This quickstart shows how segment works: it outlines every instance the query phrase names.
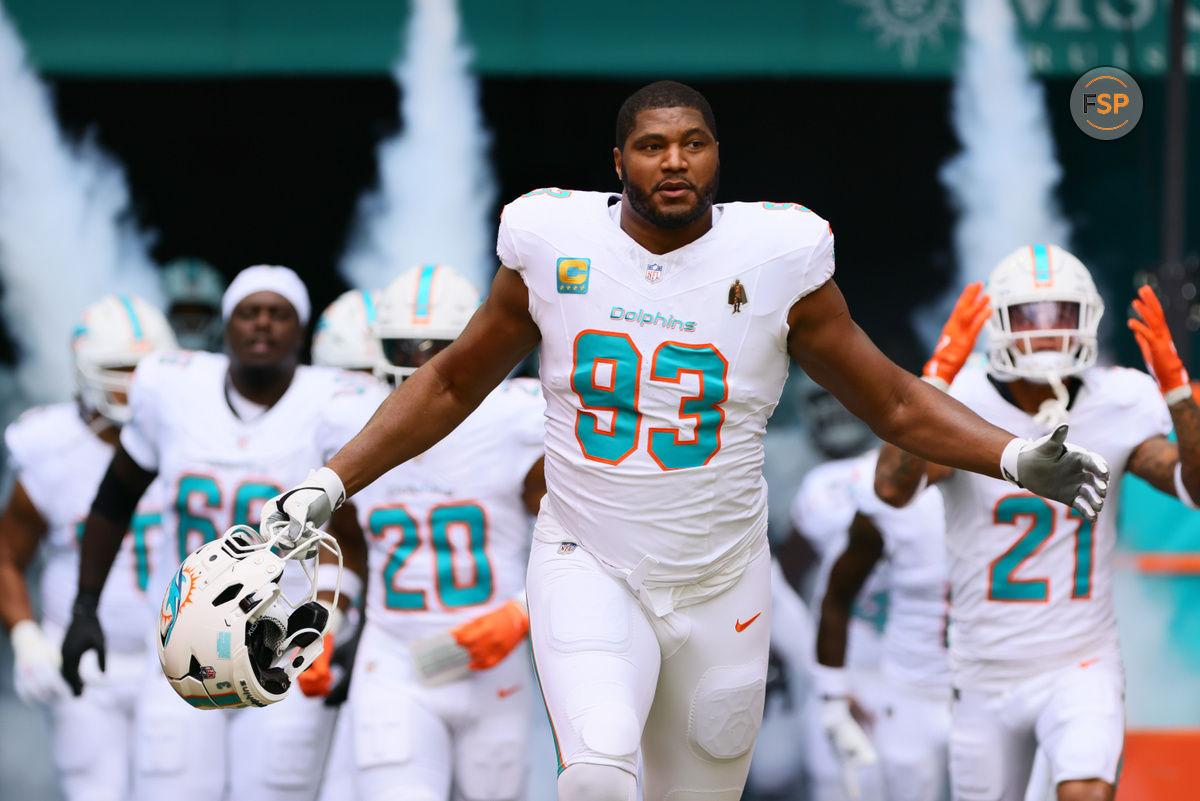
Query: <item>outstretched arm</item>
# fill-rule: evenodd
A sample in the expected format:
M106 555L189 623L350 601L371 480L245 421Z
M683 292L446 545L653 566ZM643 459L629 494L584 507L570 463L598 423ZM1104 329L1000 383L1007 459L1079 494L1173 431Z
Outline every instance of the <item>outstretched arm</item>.
M988 423L955 400L897 366L882 353L851 318L841 292L832 280L794 304L789 317L789 352L811 377L831 392L882 439L928 460L1000 478L1000 456L1014 435Z
M341 479L347 496L353 494L396 465L428 449L460 424L478 405L538 343L541 335L528 310L528 291L521 277L513 269L499 268L490 292L457 340L396 388L380 407L363 429L332 458L327 466Z
M831 280L793 305L789 318L789 352L815 380L829 390L883 440L928 461L1008 480L1040 495L1075 507L1087 520L1094 520L1107 490L1108 468L1101 457L1065 443L1065 425L1049 436L1031 443L986 422L948 395L902 370L883 355L851 318L840 292Z

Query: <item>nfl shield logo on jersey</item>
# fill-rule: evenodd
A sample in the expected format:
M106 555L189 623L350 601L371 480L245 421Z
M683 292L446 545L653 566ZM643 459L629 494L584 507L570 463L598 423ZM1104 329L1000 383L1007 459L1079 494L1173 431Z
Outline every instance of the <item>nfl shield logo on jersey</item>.
M657 283L661 278L663 274L663 267L658 264L651 264L647 265L645 277L651 283Z

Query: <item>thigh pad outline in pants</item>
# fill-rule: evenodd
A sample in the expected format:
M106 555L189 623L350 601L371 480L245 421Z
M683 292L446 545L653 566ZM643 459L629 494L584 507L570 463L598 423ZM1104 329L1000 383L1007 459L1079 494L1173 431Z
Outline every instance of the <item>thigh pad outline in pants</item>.
M660 652L658 642L642 608L624 586L605 572L581 547L567 554L557 553L557 546L535 541L530 563L528 593L530 600L531 634L535 664L563 765L583 762L614 765L637 775L637 749L658 679Z
M1056 680L1050 696L1037 721L1038 740L1047 757L1054 784L1071 780L1099 779L1114 785L1124 745L1124 680L1122 667L1116 659L1104 659L1084 667L1074 667L1066 671Z
M742 577L726 591L696 604L676 610L662 620L662 629L687 632L686 639L663 663L656 695L643 738L643 793L647 801L735 801L742 795L753 749L762 720L770 635L770 561L765 548L747 567Z
M949 744L949 760L953 797L958 801L1023 801L1037 746L1032 721L1027 725L1016 725L1007 719L1013 700L995 693L962 690L954 703Z
M147 674L135 718L134 797L140 801L159 801L166 798L220 798L224 791L227 775L226 755L228 724L234 712L223 710L195 710L176 694L158 667L155 655L155 670Z
M230 727L230 769L231 801L250 799L257 801L312 801L317 795L337 715L336 709L324 705L322 699L305 697L296 686L282 701L261 709L249 708L239 712ZM240 748L242 743L255 743L254 748Z

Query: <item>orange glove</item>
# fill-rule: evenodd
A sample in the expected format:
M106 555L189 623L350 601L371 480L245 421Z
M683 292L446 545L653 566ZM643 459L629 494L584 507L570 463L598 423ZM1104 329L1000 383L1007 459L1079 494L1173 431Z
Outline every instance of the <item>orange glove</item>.
M323 697L328 695L332 687L333 681L331 666L331 660L333 653L333 633L325 633L322 651L306 670L297 677L298 684L304 695L310 697Z
M1141 319L1133 318L1128 319L1128 326L1133 332L1149 372L1155 377L1169 405L1191 396L1188 374L1177 352L1167 325L1162 307L1151 286L1144 285L1138 289L1138 297L1133 300L1132 305Z
M975 282L965 287L943 329L938 343L931 358L924 367L922 378L943 390L947 390L957 374L968 359L980 331L991 314L990 297L983 293L983 282Z
M493 667L505 657L525 638L529 630L528 614L524 604L514 599L494 610L457 627L450 632L458 644L470 653L471 659L468 667L472 670L483 670Z

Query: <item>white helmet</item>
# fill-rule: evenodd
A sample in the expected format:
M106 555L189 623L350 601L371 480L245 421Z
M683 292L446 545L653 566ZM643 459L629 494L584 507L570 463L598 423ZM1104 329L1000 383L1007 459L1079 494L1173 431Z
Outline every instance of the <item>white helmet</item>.
M1001 260L989 276L987 290L994 310L987 323L989 370L998 377L1005 379L1021 378L1046 383L1081 372L1095 363L1097 355L1097 329L1105 307L1087 269L1075 256L1055 245L1023 246Z
M343 293L326 308L316 322L311 351L313 364L352 370L373 370L382 357L379 342L372 334L372 327L375 323L378 291L352 289Z
M222 276L214 267L200 259L186 257L173 260L164 266L160 278L163 293L167 300L167 316L182 346L187 349L217 351L221 349L223 328L221 304L225 286Z
M220 538L202 546L187 557L171 581L162 605L156 640L160 664L172 688L188 703L203 710L267 705L284 699L294 679L320 654L330 617L327 608L316 601L315 571L306 558L315 556L314 549L324 547L337 554L340 580L341 556L335 540L323 531L309 528L293 549L280 548L280 535L264 541L252 527L235 525ZM288 561L298 558L310 580L310 590L302 602L292 602L280 590L280 580Z
M127 399L132 370L141 358L152 351L177 347L175 337L163 314L152 305L135 295L107 295L85 309L72 334L71 344L75 366L77 387L84 406L119 424L127 422L130 415Z
M435 354L459 336L480 302L479 292L471 282L452 268L444 265L427 264L409 270L392 281L383 292L373 332L381 346L382 354L375 373L381 379L399 383Z

